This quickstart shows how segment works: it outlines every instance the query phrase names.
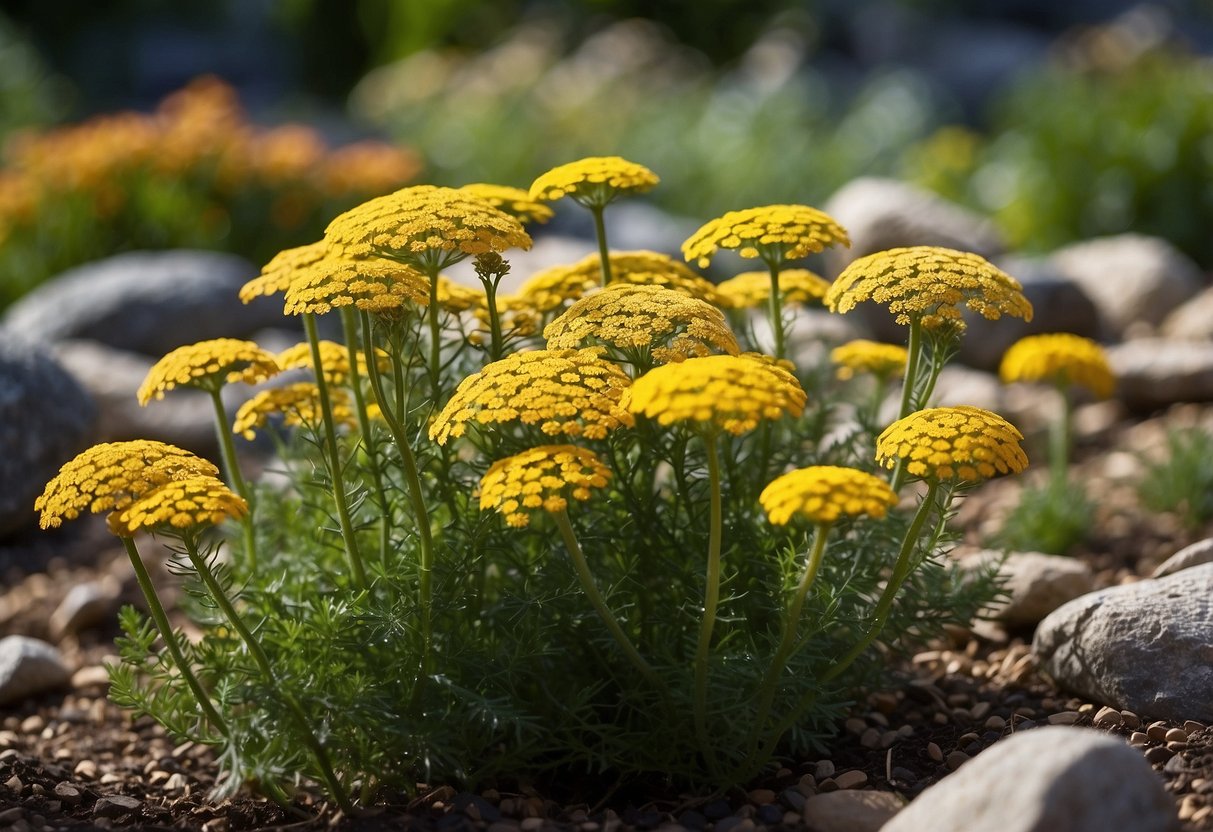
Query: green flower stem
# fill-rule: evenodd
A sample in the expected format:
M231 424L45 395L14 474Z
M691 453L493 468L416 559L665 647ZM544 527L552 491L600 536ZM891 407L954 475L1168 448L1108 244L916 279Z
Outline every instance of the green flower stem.
M220 389L216 387L209 390L215 415L217 433L223 464L226 471L228 482L236 493L246 501L249 510L241 520L243 542L249 570L255 573L257 568L257 558L253 520L254 506L250 489L240 470L232 437L232 432L221 397Z
M439 316L438 289L439 271L437 264L429 266L427 270L430 284L430 297L427 306L427 312L430 334L430 351L428 368L431 387L431 394L436 400L439 394L439 388L441 368L441 330Z
M345 336L349 366L349 385L353 392L359 424L372 481L381 514L379 522L380 540L380 564L386 564L390 541L391 522L389 501L385 490L377 452L377 443L368 415L358 367L358 358L361 354L359 347L358 326L353 309L347 306L341 308L341 317Z
M804 570L787 609L783 635L759 688L757 716L751 730L751 738L761 729L769 715L779 679L785 668L785 663L795 648L798 626L807 594L814 581L822 561L830 528L829 523L819 523L815 529L813 543L807 558Z
M913 391L917 381L918 371L921 360L923 336L921 323L917 317L911 319L907 351L907 359L903 382L902 395L897 420L907 417L913 410ZM898 492L905 479L905 462L900 458L894 468L890 484L894 492Z
M768 300L768 312L774 338L774 354L776 358L785 358L785 338L782 315L782 294L779 282L779 263L774 260L767 260L772 285Z
M640 654L625 633L605 602L595 583L566 511L562 510L552 513L563 540L573 562L582 588L601 619L627 657L637 669L655 688L665 690L665 684L650 665Z
M400 417L388 404L377 364L373 361L374 347L368 313L363 313L364 352L368 357L368 376L386 422L399 451L414 515L420 550L418 594L422 614L421 619L422 647L420 665L412 696L413 704L419 703L422 689L431 670L432 660L432 592L433 546L430 522L416 460Z
M233 628L238 633L268 684L277 692L295 720L307 746L314 756L322 776L332 795L342 810L348 815L354 812L354 808L334 772L326 750L310 727L312 721L292 694L282 688L268 658L256 637L239 615L212 572L206 560L199 553L195 539L189 534L182 538L188 557L212 598Z
M593 215L600 259L601 286L605 287L612 282L612 277L604 219L604 213L605 205L591 205L587 206Z
M485 289L490 328L490 361L500 360L504 352L504 344L500 317L500 313L497 307L497 283L490 280L482 280Z
M709 544L706 573L704 606L699 635L694 667L694 722L701 750L709 764L714 767L715 756L712 752L706 725L708 663L712 633L715 625L721 577L722 500L721 495L721 481L716 436L709 432L703 438L705 445L709 479L710 499Z
M121 539L134 569L137 581L147 601L150 613L163 641L179 671L194 695L198 705L205 718L221 734L226 738L229 733L226 723L220 715L184 657L166 613L160 601L154 585L132 538L123 536Z
M1073 408L1067 385L1062 381L1055 385L1062 402L1062 411L1058 419L1052 423L1050 431L1050 467L1052 483L1055 487L1063 487L1067 480L1071 447Z
M307 338L310 344L324 425L328 459L334 499L340 529L356 587L364 590L367 586L367 578L360 554L349 510L336 434L327 382L322 369L323 365L314 315L306 312L303 316Z

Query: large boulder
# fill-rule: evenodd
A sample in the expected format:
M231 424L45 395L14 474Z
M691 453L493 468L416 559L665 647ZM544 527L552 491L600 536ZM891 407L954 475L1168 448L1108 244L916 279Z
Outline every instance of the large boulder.
M74 268L39 286L10 307L2 323L14 332L39 340L90 339L114 348L142 353L158 358L179 346L219 337L244 338L261 329L283 325L282 298L260 298L246 306L238 299L239 288L259 271L244 259L225 253L188 250L172 250L160 252L129 252Z
M1213 342L1184 341L1161 338L1141 338L1129 342L1110 346L1106 351L1110 365L1117 379L1115 394L1130 410L1149 411L1182 402L1213 402Z
M1175 339L1205 341L1213 341L1213 287L1210 286L1172 311L1162 323L1161 331L1164 336Z
M33 502L62 464L88 445L93 437L96 409L90 396L64 368L48 354L47 349L0 328L0 484L0 537L33 523L35 519Z

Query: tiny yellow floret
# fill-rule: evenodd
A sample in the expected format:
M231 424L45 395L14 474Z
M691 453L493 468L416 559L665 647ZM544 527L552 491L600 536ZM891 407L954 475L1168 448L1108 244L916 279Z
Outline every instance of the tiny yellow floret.
M248 514L248 506L244 499L234 493L217 477L201 475L168 482L150 491L124 509L112 513L106 521L112 533L122 537L131 537L140 530L155 531L159 529L186 530L216 525L227 519L239 519Z
M893 469L901 460L908 475L926 480L966 482L977 482L997 476L1024 471L1029 461L1020 444L1023 438L1018 429L993 412L970 406L932 408L916 412L891 424L877 439L876 460L887 468Z
M561 165L539 176L530 186L529 195L532 200L553 201L568 196L586 207L602 208L621 195L648 191L660 181L656 174L644 166L616 156L589 157Z
M542 202L532 199L526 190L514 187L485 183L475 183L462 186L460 190L470 193L488 202L495 207L513 216L524 224L530 222L546 223L554 214L551 208Z
M326 381L333 385L345 385L350 376L349 350L345 345L332 341L322 339L318 342L323 374ZM286 349L276 355L278 362L284 372L294 369L314 369L311 345L307 342L302 342ZM390 357L382 349L376 348L376 366L382 373L390 369ZM356 354L356 370L361 377L366 378L368 369L365 354L359 350Z
M1116 378L1103 349L1096 341L1068 333L1030 335L1014 343L1004 355L1000 367L1000 377L1005 383L1018 382L1047 382L1063 386L1076 385L1088 388L1096 397L1105 398L1111 394L1115 386Z
M335 308L352 307L379 316L396 317L414 307L425 307L429 301L429 279L412 267L393 261L374 257L350 258L331 250L326 257L309 263L297 262L285 294L284 313L288 315L307 314L325 314Z
M565 510L569 497L581 501L589 500L592 490L607 487L611 472L592 451L572 445L546 445L533 448L494 463L480 480L480 510L493 509L504 515L507 524L513 527L523 527L529 524L530 513L537 510L552 512Z
M284 250L275 255L262 269L260 275L246 283L239 291L239 298L246 305L259 297L265 297L285 293L300 270L311 266L326 257L328 247L326 242L322 241Z
M717 287L723 307L729 309L743 309L764 306L768 303L771 292L771 280L769 271L747 271L720 283ZM829 288L829 282L815 273L806 269L783 269L778 274L781 299L784 305L806 305L821 302Z
M851 468L835 466L812 466L791 471L773 480L760 494L759 501L773 525L785 525L796 517L802 517L816 524L832 524L840 518L864 515L882 519L890 507L897 503L897 496L886 481L866 472Z
M721 249L735 250L744 259L760 258L769 264L779 265L785 262L802 258L836 244L850 247L850 241L846 231L829 215L813 207L802 205L777 204L729 212L705 224L682 244L682 253L687 261L697 261L700 267L707 267L715 253Z
M716 286L683 264L664 254L641 250L637 251L612 252L608 256L612 283L662 286L701 299L718 306L722 305ZM601 278L601 260L599 254L591 254L574 264L550 267L534 274L519 287L517 294L541 313L548 313L565 307L599 286Z
M282 415L285 426L291 427L300 426L316 429L324 423L318 384L311 382L299 382L261 391L240 406L233 420L232 432L250 441L255 438L255 431L264 427L272 416ZM357 418L349 392L343 388L336 387L329 390L330 406L334 424L341 426L357 426Z
M838 365L837 378L841 380L849 380L859 373L870 373L880 379L884 380L904 375L908 356L907 349L902 346L863 339L855 339L833 349L830 354L831 361Z
M166 392L178 386L199 388L210 392L217 391L226 383L241 381L248 384L257 384L277 375L281 369L274 354L249 341L223 338L204 341L178 348L170 352L153 365L137 393L139 404L145 405L154 397L161 400Z

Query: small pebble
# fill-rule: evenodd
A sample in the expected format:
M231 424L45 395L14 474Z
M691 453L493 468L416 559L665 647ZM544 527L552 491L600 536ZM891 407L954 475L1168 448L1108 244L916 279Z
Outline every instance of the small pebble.
M1051 725L1073 725L1078 721L1081 715L1076 711L1064 711L1058 713L1052 714L1047 717L1047 722Z
M1120 712L1123 719L1123 725L1128 728L1133 729L1140 727L1141 723L1140 717L1134 712L1126 710L1121 710Z
M1168 742L1186 742L1188 739L1188 733L1181 728L1172 728L1165 733L1164 740Z
M97 818L115 818L136 812L143 804L140 800L123 795L114 794L99 798L94 805L93 816Z
M747 794L747 798L751 803L761 806L771 804L775 802L776 796L775 791L768 789L756 789L751 791Z
M817 781L834 776L835 771L834 763L830 760L822 760L817 762L814 773Z
M1145 753L1145 758L1152 764L1166 763L1175 753L1168 748L1159 746L1147 749Z
M77 787L69 782L65 781L56 785L54 789L54 793L64 805L75 806L81 801L81 792Z
M946 758L946 764L950 771L954 771L970 759L969 755L961 751L957 750L949 753Z
M1194 720L1186 720L1183 726L1184 730L1190 734L1197 733L1204 730L1206 726L1203 724Z
M1093 723L1098 726L1109 727L1114 727L1119 726L1124 723L1124 718L1120 711L1110 707L1105 706L1096 713L1093 719Z
M1004 730L1006 725L1005 719L1003 717L996 715L992 715L987 718L983 724L986 729L1000 732Z
M860 745L865 748L873 749L879 746L881 741L881 731L877 728L873 727L865 730L861 735L859 741Z
M840 790L845 790L858 788L866 784L868 780L867 774L859 770L850 770L837 775L833 780Z
M929 742L927 746L927 753L930 758L931 759L936 762L943 762L944 757L940 748L935 742Z

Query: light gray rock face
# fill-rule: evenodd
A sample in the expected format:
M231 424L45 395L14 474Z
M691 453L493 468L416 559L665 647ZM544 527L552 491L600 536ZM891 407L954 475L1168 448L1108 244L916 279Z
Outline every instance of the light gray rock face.
M1124 234L1081 242L1058 250L1051 255L1048 262L1057 271L1080 286L1094 302L1103 321L1105 337L1115 341L1133 332L1133 324L1159 325L1168 314L1199 292L1203 286L1203 274L1197 265L1167 241L1158 238L1134 234Z
M85 630L113 617L117 610L121 588L120 581L108 575L99 580L74 585L52 614L48 622L51 635L56 640Z
M1180 550L1166 560L1154 570L1151 577L1158 578L1173 574L1186 569L1204 564L1213 563L1213 538L1208 538L1194 543Z
M65 686L70 682L71 674L56 648L39 640L23 636L13 635L0 639L0 707L11 705L31 696Z
M0 537L35 522L34 501L61 465L89 444L93 436L96 409L90 396L64 368L49 355L45 347L14 336L0 327L0 484Z
M1010 626L1034 626L1061 605L1093 590L1094 576L1089 566L1072 558L1033 552L1012 552L1007 554L1000 571L1005 580L1003 587L1008 594L1007 600L996 603L990 610L996 619ZM999 560L1003 553L985 549L967 558L963 562L966 567L974 567Z
M1106 352L1110 365L1117 378L1115 394L1130 409L1142 411L1155 409L1182 402L1198 402L1213 401L1213 342L1182 341L1159 338L1143 338L1107 347Z
M823 206L823 210L839 222L849 233L852 244L850 248L829 249L828 257L832 266L838 270L852 260L879 251L902 246L933 245L973 252L991 258L1003 252L1004 244L992 221L946 200L930 191L896 180L873 177L863 177L852 181L835 192Z
M1058 608L1041 622L1036 631L1032 648L1042 670L1054 678L1062 688L1112 707L1130 710L1148 718L1213 722L1213 564L1202 564L1165 577L1104 589L1078 598Z
M1213 287L1207 288L1184 303L1169 314L1162 324L1161 331L1164 336L1175 339L1186 340L1213 340Z
M804 820L814 832L876 832L903 807L904 801L894 793L881 791L852 789L821 793L812 796L805 804L803 811Z
M74 268L39 286L8 309L3 324L26 337L54 342L66 339L91 339L112 347L159 357L177 347L207 339L224 337L243 338L263 328L281 325L283 318L281 298L261 298L245 306L238 298L239 288L258 273L257 267L237 256L215 252L184 250L156 252L130 252Z
M1018 733L998 742L940 782L927 789L882 828L880 832L1106 832L1110 830L1133 830L1137 832L1168 832L1179 829L1175 804L1143 755L1120 740L1093 729L1054 726Z

